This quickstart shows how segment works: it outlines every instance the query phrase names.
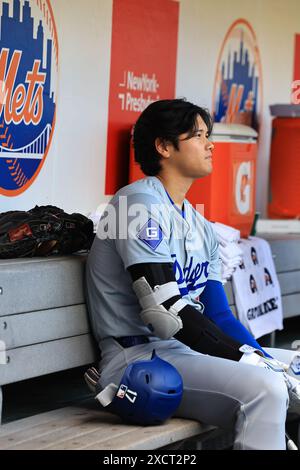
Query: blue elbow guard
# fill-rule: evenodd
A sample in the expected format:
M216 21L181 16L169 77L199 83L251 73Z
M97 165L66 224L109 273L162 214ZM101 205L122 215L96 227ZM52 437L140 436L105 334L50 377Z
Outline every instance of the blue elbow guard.
M206 285L205 289L201 295L200 300L205 306L204 314L209 318L226 334L242 344L247 344L262 351L266 357L272 357L267 353L263 349L257 342L248 330L244 327L240 321L235 318L230 309L222 283L218 281L209 280Z

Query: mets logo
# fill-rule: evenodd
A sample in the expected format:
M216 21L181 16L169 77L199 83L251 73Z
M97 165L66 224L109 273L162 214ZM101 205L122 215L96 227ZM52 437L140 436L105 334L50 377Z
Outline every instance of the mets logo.
M0 58L0 194L8 196L15 196L26 190L33 182L39 173L45 161L50 146L55 124L56 96L56 89L58 65L58 44L56 28L52 10L50 0L0 0L1 15Z
M262 78L260 57L255 34L250 24L245 19L239 19L234 22L229 29L224 39L218 59L213 94L213 103L212 107L214 115L215 122L243 124L250 126L257 130L259 125L258 120L258 116L261 112L262 98Z

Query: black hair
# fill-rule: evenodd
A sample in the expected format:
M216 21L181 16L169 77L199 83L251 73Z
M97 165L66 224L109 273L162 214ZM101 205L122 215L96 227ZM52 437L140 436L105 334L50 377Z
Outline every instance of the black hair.
M269 281L272 285L273 283L272 278L270 273L268 269L265 267L264 268L264 273L269 277Z
M251 274L249 278L250 288L252 293L256 292L258 290L257 287L257 286L254 276ZM254 286L253 288L251 284L252 280L254 282Z
M251 247L251 257L254 265L260 264L259 263L256 250L254 247Z
M178 143L178 136L184 133L188 133L188 139L193 136L197 128L197 117L200 116L208 128L208 135L210 135L212 130L213 124L212 119L208 111L183 99L173 99L169 100L162 100L151 103L142 113L138 119L134 127L133 138L133 142L135 154L135 160L140 166L143 172L149 176L154 176L158 174L161 169L160 161L162 156L157 152L154 141L158 138L165 142L171 143L177 151L179 150Z

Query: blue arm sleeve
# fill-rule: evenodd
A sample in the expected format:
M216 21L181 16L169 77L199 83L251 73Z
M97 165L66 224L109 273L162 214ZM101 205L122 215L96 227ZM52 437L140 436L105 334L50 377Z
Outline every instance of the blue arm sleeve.
M247 344L262 351L266 357L271 357L268 353L267 354L257 342L248 330L244 327L240 321L236 319L232 313L228 303L224 288L221 282L213 280L208 280L205 288L200 297L200 301L204 304L205 309L204 314L211 320L226 334L242 344Z

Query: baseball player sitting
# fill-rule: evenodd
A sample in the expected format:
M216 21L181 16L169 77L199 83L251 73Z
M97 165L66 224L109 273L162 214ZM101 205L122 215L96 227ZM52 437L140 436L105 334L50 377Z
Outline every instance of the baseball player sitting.
M272 350L264 351L245 328L232 315L221 283L218 244L210 224L184 197L194 180L209 175L212 170L213 144L209 139L212 128L212 119L206 110L181 99L156 101L147 107L136 122L134 133L135 158L147 177L119 190L109 203L100 221L97 234L88 258L86 273L87 297L92 327L101 351L100 378L96 372L95 377L102 390L112 383L118 384L127 366L134 361L150 358L153 348L162 359L176 367L183 380L183 398L175 415L235 430L234 449L285 449L285 425L287 410L300 413L300 391L297 378L297 357L289 370L295 352Z

